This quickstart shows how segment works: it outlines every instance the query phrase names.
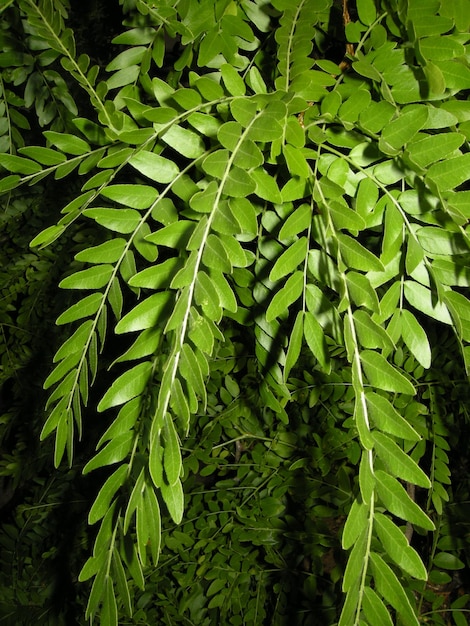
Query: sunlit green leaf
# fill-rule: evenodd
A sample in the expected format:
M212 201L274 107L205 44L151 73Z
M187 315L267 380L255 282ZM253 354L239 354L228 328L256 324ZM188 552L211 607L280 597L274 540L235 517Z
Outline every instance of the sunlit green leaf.
M371 553L370 557L373 569L374 577L377 589L384 597L398 612L406 624L410 626L418 626L419 623L410 601L397 577L393 571L378 554Z
M421 559L416 551L409 545L404 533L398 528L394 522L384 515L380 513L376 513L374 517L374 524L381 542L387 553L400 567L412 576L423 581L427 579L427 571Z
M118 334L143 330L155 326L158 322L162 313L169 304L172 298L170 292L160 292L149 297L140 303L120 320L117 325L115 331Z
M356 240L342 233L338 233L337 236L340 246L341 254L346 264L356 269L367 271L384 271L384 267L380 260L372 253Z
M428 489L431 485L430 480L423 471L412 458L405 453L391 438L384 434L376 431L373 435L375 442L375 450L386 466L394 476L401 478L406 481Z
M119 435L110 441L87 463L83 469L83 473L86 474L96 469L117 463L122 461L126 458L130 451L134 437L134 433L131 431ZM109 507L109 500L108 502L107 510ZM126 466L121 466L126 469Z
M128 468L129 467L125 464L119 467L105 482L101 488L88 514L88 520L89 524L93 524L100 520L107 512L110 506L112 500L116 494L117 490L121 487L124 482Z
M364 368L367 377L371 385L383 390L413 395L417 392L411 382L384 358L380 353L369 350L365 350L360 354L361 363Z
M304 285L304 279L303 274L300 270L291 274L284 285L274 296L266 311L266 320L271 321L278 317L287 311L288 307L298 299L302 293Z
M358 500L354 500L350 510L343 530L342 539L342 545L345 550L349 549L356 541L366 525L369 511L369 507L363 503L359 502Z
M167 416L165 421L165 425L163 430L164 444L164 452L163 459L166 478L170 486L174 486L179 479L181 471L182 463L180 445L174 424L171 418Z
M329 373L331 366L330 356L323 329L315 318L310 312L306 312L304 319L304 334L306 342L314 356L317 358L323 370L327 373Z
M425 368L429 368L431 364L431 350L427 336L424 330L415 317L410 311L405 309L401 311L400 319L401 321L401 333L403 340L417 360Z
M84 215L93 219L99 224L113 231L125 234L130 233L136 230L141 220L141 215L135 209L92 208L94 209L85 209L83 212Z
M275 281L293 272L301 263L305 261L307 250L307 237L301 237L285 250L277 260L270 273L269 278L271 281Z
M56 322L59 325L68 323L94 315L99 309L103 299L102 293L93 293L74 304L60 315Z
M98 410L103 411L111 407L123 404L129 400L137 396L143 392L148 382L152 367L151 362L143 362L125 372L114 381L101 400L98 405Z
M114 270L113 266L108 264L100 264L81 271L79 271L67 277L60 282L59 286L64 289L98 289L104 286L109 280Z
M77 136L65 133L61 133L54 131L45 131L44 134L47 140L53 145L63 152L74 155L81 155L90 152L91 148L87 142Z
M372 419L378 428L383 431L399 437L413 441L418 441L421 437L413 428L398 412L389 401L383 396L371 391L366 391L366 399Z
M380 624L384 626L394 626L389 611L376 592L370 587L366 586L364 589L364 594L363 607L365 615L369 622L375 624Z
M410 497L406 491L398 481L393 477L381 470L376 470L375 474L378 494L383 503L391 513L403 519L419 526L427 530L434 530L434 525L432 521Z
M181 523L184 511L184 497L181 482L179 479L174 485L170 486L165 483L161 484L161 490L162 496L172 520L177 524Z
M129 162L137 171L154 181L160 183L169 183L173 181L179 173L179 167L171 160L149 151L141 151L132 156Z

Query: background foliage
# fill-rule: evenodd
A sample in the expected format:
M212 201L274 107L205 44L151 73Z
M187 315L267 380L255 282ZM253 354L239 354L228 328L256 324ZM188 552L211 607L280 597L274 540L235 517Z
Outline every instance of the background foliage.
M468 610L468 371L470 356L468 139L470 128L468 45L470 14L465 0L360 0L340 3L333 0L185 0L70 3L65 0L6 0L1 4L0 165L2 169L1 294L1 616L2 623L204 624L467 624Z

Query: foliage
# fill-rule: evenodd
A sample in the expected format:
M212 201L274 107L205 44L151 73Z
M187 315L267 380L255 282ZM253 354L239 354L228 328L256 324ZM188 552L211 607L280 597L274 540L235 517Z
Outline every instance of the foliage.
M454 580L447 572L465 568L465 523L454 513L449 451L460 448L454 432L466 433L470 329L468 220L470 215L468 138L470 109L464 95L470 84L467 49L469 20L463 1L359 0L354 5L326 0L164 0L121 0L124 31L113 38L117 53L104 67L80 48L68 23L68 0L9 0L2 7L1 191L7 199L7 213L29 202L40 225L32 238L32 252L12 252L30 270L40 257L38 282L62 272L56 353L43 385L49 394L40 439L54 442L54 464L76 485L78 468L95 479L94 499L86 511L92 545L78 577L86 594L86 619L100 623L305 624L322 614L324 623L414 625L451 616L457 626L465 623L467 595L455 594L446 605L442 590ZM27 310L43 319L51 314L47 299L39 305L24 300ZM23 323L13 299L1 328ZM37 185L55 196L45 208L34 191ZM17 511L10 540L24 523ZM8 364L2 363L2 381L12 378ZM29 294L20 277L16 281L23 296Z

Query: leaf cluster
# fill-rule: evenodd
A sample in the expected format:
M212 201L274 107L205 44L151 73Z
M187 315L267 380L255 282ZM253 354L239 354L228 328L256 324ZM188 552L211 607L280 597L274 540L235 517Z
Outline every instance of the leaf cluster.
M448 412L439 406L433 385L442 366L438 335L452 332L466 377L470 363L468 135L469 107L461 95L469 88L468 25L459 0L445 3L357 1L354 15L345 1L341 17L330 0L240 0L124 3L126 30L112 41L122 48L104 69L76 51L73 31L67 27L68 3L57 0L19 0L3 11L5 85L13 83L19 95L4 87L1 193L8 194L47 179L78 181L76 193L59 207L53 223L33 236L32 250L41 250L73 234L79 245L58 287L74 295L55 322L66 333L43 385L49 392L41 439L54 435L54 465L75 463L77 444L87 436L93 402L92 385L104 381L96 412L111 414L82 470L85 475L100 470L105 476L88 511L88 525L99 525L92 551L78 578L91 583L85 618L112 625L140 615L147 582L155 580L161 548L175 552L190 569L173 577L182 588L197 580L192 595L177 593L179 610L198 623L260 623L289 611L283 576L278 576L279 606L273 604L257 572L271 562L280 573L291 560L292 544L280 537L304 525L307 539L305 595L313 598L318 590L309 573L327 569L313 538L319 526L306 523L309 514L340 521L342 559L327 571L333 583L340 583L345 599L339 614L328 604L328 619L342 626L379 623L419 624L427 583L439 568L462 563L440 535L449 496ZM34 108L42 139L25 142L8 107ZM342 28L347 43L341 63L328 57L327 33ZM300 503L297 470L325 484L325 491L307 484L297 519L290 502ZM233 539L224 573L213 538L221 534ZM85 93L89 106L86 116L79 112L70 84ZM416 537L435 537L431 558L421 549ZM237 556L247 542L257 547L245 562ZM198 494L197 484L216 474L215 482ZM235 591L257 599L243 608ZM171 604L160 596L162 616ZM215 523L201 517L206 505ZM212 569L197 566L207 557ZM183 525L168 535L169 524Z

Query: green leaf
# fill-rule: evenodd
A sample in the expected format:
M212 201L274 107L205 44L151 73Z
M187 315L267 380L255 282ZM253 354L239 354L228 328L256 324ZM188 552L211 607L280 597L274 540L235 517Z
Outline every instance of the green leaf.
M311 312L307 311L304 317L304 333L307 344L313 354L317 359L324 372L329 373L331 369L331 364L328 346L325 339L325 335L323 329Z
M223 149L219 149L209 154L204 160L202 164L202 167L207 174L219 179L223 179L226 175L228 167L230 156L229 150Z
M269 275L269 280L276 281L293 272L302 262L305 262L307 251L307 246L308 242L306 237L301 237L285 250L277 260Z
M170 515L173 521L177 524L181 523L184 511L184 498L182 486L180 480L178 480L174 485L170 486L164 482L161 486L161 493Z
M420 105L414 105L407 108L395 119L390 122L383 128L379 143L380 150L386 154L393 156L399 153L404 147L426 124L428 117L428 110L426 106Z
M110 507L111 502L119 488L122 486L125 480L128 468L127 463L119 467L105 482L101 488L88 514L88 522L91 526L104 517Z
M366 543L367 535L367 528L363 528L356 540L349 556L342 583L342 588L345 593L352 589L359 579L366 563L365 564L367 549Z
M369 413L377 428L392 435L411 441L419 441L421 437L408 422L407 420L403 418L386 398L372 391L366 391L365 397L369 409Z
M141 221L141 215L135 209L92 208L83 210L84 215L93 219L99 224L112 231L124 234L133 233L137 228Z
M364 392L361 390L356 397L356 400L354 406L354 422L358 432L361 445L366 450L371 450L374 444L374 440L371 436L367 407L365 400ZM359 386L355 372L358 364L354 363L353 372L353 386L357 389Z
M362 23L368 26L373 24L377 17L376 8L374 0L357 0L357 9L359 17Z
M376 293L367 277L362 274L351 271L346 273L346 277L349 295L356 306L364 306L373 312L380 313L380 308L378 298Z
M307 161L301 149L292 146L286 143L283 147L283 153L286 160L287 168L292 176L298 176L305 179L309 178L311 171Z
M425 178L426 182L434 184L440 192L452 190L458 187L463 183L468 180L470 168L470 152L462 155L431 165Z
M440 133L437 135L430 135L422 137L408 145L408 153L412 161L422 168L426 167L432 163L443 160L457 150L461 146L464 141L464 135L454 132Z
M62 325L68 323L94 315L98 311L103 300L103 295L100 293L94 293L87 296L74 304L61 314L56 321L56 325Z
M91 151L89 144L79 137L77 136L65 133L61 133L54 131L44 131L44 135L49 142L60 150L66 153L79 156Z
M363 606L364 614L370 624L379 624L382 626L394 626L388 609L374 590L367 585L364 589Z
M173 382L170 405L176 416L180 419L184 426L185 432L189 429L190 412L187 399L183 390L182 384L177 377ZM207 332L205 338L207 341ZM198 345L201 350L203 348ZM211 348L210 353L213 352ZM189 334L191 338L191 332Z
M87 320L81 324L63 344L57 351L54 357L53 362L55 363L79 351L82 351L93 326L93 320Z
M175 427L173 421L170 416L167 415L165 419L165 425L163 430L164 444L164 451L163 460L166 477L170 487L174 486L179 479L181 473L182 463L180 445Z
M234 164L242 168L248 170L261 166L264 162L264 157L259 147L251 139L244 139L242 143L238 146L238 150L234 154Z
M188 344L184 344L181 352L180 367L180 371L183 377L191 386L195 393L199 395L202 400L204 405L206 404L206 388L202 371L198 360L193 350Z
M454 570L464 569L465 565L456 555L445 552L438 552L435 556L433 560L433 565L436 567L445 569Z
M123 253L126 246L126 241L121 238L114 238L96 246L86 248L75 255L75 259L79 261L97 264L102 263L114 263L119 260Z
M194 231L196 224L195 222L188 220L180 220L168 225L151 234L146 236L146 240L154 244L160 245L171 248L185 248Z
M117 549L114 549L112 558L113 572L116 583L117 590L120 601L123 603L127 615L132 616L132 603L128 583L121 558Z
M150 186L138 184L118 184L106 186L101 192L102 195L107 198L125 206L136 209L148 209L155 201L158 195L157 190Z
M303 341L304 333L303 323L304 315L302 311L299 311L296 318L293 328L288 341L288 346L284 368L284 380L287 380L292 369L296 365L300 355Z
M413 459L408 455L391 439L386 435L377 431L372 434L375 441L375 450L385 465L394 476L427 489L431 488L431 483L429 479Z
M84 475L96 469L117 463L123 461L127 456L131 450L134 438L134 434L131 430L127 432L119 435L113 439L88 462L83 469L83 473ZM123 466L127 470L127 466Z
M42 167L34 161L14 155L8 154L0 154L0 166L15 174L19 174L32 175L42 171Z
M229 93L234 96L244 96L246 89L246 87L244 82L236 70L232 66L228 64L224 64L220 69L221 70L222 78L224 84Z
M345 206L340 202L332 200L328 204L328 209L335 225L339 229L345 229L351 231L360 231L365 228L366 224L363 218L356 212Z
M419 623L410 601L397 577L393 571L378 554L372 552L370 556L377 591L397 610L406 626L419 626Z
M355 499L353 502L344 526L342 536L342 545L343 549L347 550L352 547L366 526L370 509L367 505Z
M124 403L142 393L147 385L152 368L152 362L143 362L125 372L117 378L106 392L98 405L98 411L102 412L107 409Z
M385 507L393 514L402 519L417 525L426 530L434 530L435 526L431 520L422 510L410 497L406 491L397 480L382 470L377 469L375 473L377 489L380 498Z
M139 498L138 498L136 510L136 546L140 561L144 568L147 564L147 553L148 531L149 525L146 518L146 512L143 503L143 493L141 493Z
M299 298L303 291L304 285L304 277L303 272L297 271L288 278L285 284L274 296L266 311L266 320L269 322L285 313L290 305L291 306Z
M105 582L105 590L100 615L100 624L103 626L118 626L118 617L116 597L115 598L113 581L111 576L107 576Z
M172 279L179 269L181 269L181 260L177 258L171 258L157 264L153 264L134 275L129 281L129 286L139 287L143 287L154 290L168 288Z
M131 430L134 426L139 415L139 398L135 398L123 406L122 406L116 418L106 430L101 437L97 445L97 449L101 447L106 442L127 431Z
M233 205L228 201L221 201L218 205L217 209L213 214L212 227L215 232L221 233L227 235L235 235L241 233L242 230L236 215L233 209Z
M273 203L282 203L282 197L279 188L275 179L271 176L262 168L257 168L250 173L251 178L254 182L256 186L255 193L260 198Z
M0 193L4 193L13 189L18 186L21 181L21 177L18 175L11 175L0 178ZM60 235L64 228L59 226L51 226L42 233L36 237L30 245L33 247L38 245L42 242L43 238L42 236L45 231L50 232L56 229L60 230Z
M359 342L364 348L390 350L394 349L394 345L393 342L385 329L374 321L366 311L360 309L353 312L354 324L359 341Z
M97 265L75 273L65 278L59 283L59 287L66 289L98 289L107 284L114 270L114 266L107 264Z
M345 600L342 609L338 626L351 626L354 622L357 612L357 600L359 592L359 584L357 580L355 585L349 588L347 592Z
M257 184L255 180L253 179L252 174L237 166L232 166L229 171L227 176L224 179L223 190L226 195L237 198L243 198L248 196L256 190Z
M337 233L337 236L342 257L347 266L364 271L376 271L381 272L385 269L381 261L372 253L356 240L342 233Z
M389 556L407 573L420 580L427 580L427 571L421 559L418 554L409 544L404 534L396 525L396 524L383 514L377 512L374 517L374 524L379 540Z
M409 380L393 366L379 353L369 350L365 350L360 353L361 363L364 369L370 384L374 387L388 391L412 395L416 395L416 390Z
M434 255L444 255L448 256L469 253L470 249L468 242L460 233L450 232L441 228L430 226L418 229L416 232L419 242L424 249Z
M174 124L170 128L168 131L163 134L162 139L166 143L177 152L186 158L193 159L197 158L205 152L205 147L202 138L196 133L190 130Z
M76 352L66 356L54 369L49 375L46 379L43 385L43 389L47 389L60 380L76 365L80 359L80 352Z
M220 306L225 309L236 314L238 307L237 300L233 290L226 278L223 274L215 269L211 269L208 273L211 281L212 281L212 285L216 292L218 297Z
M424 330L418 322L415 316L410 311L403 309L400 314L401 328L401 334L405 343L417 360L424 368L428 369L431 364L431 350L427 336Z
M60 152L47 148L39 146L28 146L28 147L19 148L18 152L25 156L35 160L44 165L51 166L57 165L66 161L65 155Z
M154 181L160 183L170 183L179 175L179 169L177 164L173 161L153 152L147 151L140 151L129 159L129 164L142 174Z
M279 101L272 101L270 104L252 119L248 129L248 138L258 142L276 141L282 137L284 130L284 119L286 112L285 104Z
M428 288L414 281L404 281L404 294L408 302L417 310L439 321L452 326L452 319L447 308L444 303L440 302Z
M154 490L151 485L147 485L144 494L144 504L146 516L148 524L149 545L155 567L157 564L160 551L161 533L161 523L160 508Z
M120 334L130 332L134 332L151 328L157 325L165 312L168 313L168 306L173 298L171 292L165 291L151 295L141 302L125 315L117 324L115 330L116 334Z
M352 128L352 123L356 122L361 112L367 108L371 100L371 95L369 91L365 89L359 88L352 92L352 94L344 101L339 110L338 116L346 126L348 129Z
M213 210L220 197L219 187L217 181L211 181L204 190L197 193L192 196L190 202L191 208L199 213L212 213Z
M221 318L222 314L221 304L218 295L218 291L213 282L207 273L203 271L199 271L197 275L196 285L194 293L195 301L202 309L205 315L212 321L219 322Z
M311 224L312 214L312 210L311 206L305 203L293 211L284 223L279 233L279 239L282 240L289 239L295 237L305 230L309 228Z

